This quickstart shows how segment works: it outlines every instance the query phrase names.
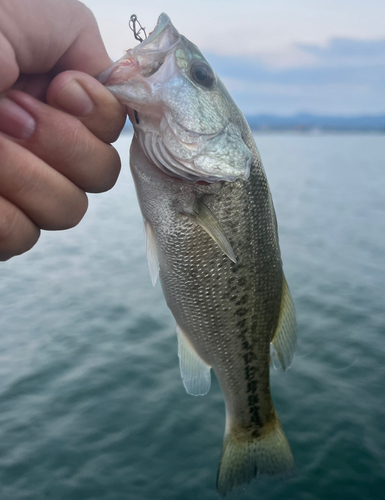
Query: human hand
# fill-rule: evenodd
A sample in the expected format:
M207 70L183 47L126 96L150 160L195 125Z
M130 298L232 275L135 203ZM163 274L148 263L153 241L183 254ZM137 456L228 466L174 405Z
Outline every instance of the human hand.
M0 260L5 260L29 250L38 240L41 229L52 230L66 229L75 226L82 218L88 206L86 192L104 192L115 184L120 168L120 160L116 151L109 143L117 139L124 125L126 116L125 110L112 94L93 78L112 64L106 52L93 15L85 6L76 0L0 0Z

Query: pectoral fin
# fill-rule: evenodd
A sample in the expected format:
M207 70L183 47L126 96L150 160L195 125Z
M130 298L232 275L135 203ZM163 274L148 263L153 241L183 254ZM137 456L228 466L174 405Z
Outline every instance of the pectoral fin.
M230 243L227 238L224 231L219 222L215 216L207 206L202 203L203 202L198 201L198 213L188 216L197 222L209 235L215 242L226 256L232 261L236 264L237 261Z
M185 388L188 393L195 396L204 395L209 391L211 383L211 378L210 367L198 355L179 326L177 324L178 349L178 353L180 364L180 369L183 382Z
M284 370L287 370L291 363L295 351L296 343L296 320L294 304L292 299L290 293L285 277L283 277L283 283L280 314L277 327L271 342L273 347L272 352L276 354ZM271 359L274 360L274 354Z
M159 275L159 262L157 253L156 244L152 228L148 221L144 219L144 224L146 236L146 242L147 256L150 275L153 286L155 286L157 279Z

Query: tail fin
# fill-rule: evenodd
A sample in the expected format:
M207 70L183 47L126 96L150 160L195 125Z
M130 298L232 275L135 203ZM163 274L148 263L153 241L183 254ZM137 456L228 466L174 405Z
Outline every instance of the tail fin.
M223 445L217 480L217 488L219 493L224 496L235 487L251 481L257 474L289 476L294 472L294 461L289 444L285 435L278 417L274 421L262 429L262 434L258 437L253 437L249 430L236 428L230 425L229 431L225 434Z

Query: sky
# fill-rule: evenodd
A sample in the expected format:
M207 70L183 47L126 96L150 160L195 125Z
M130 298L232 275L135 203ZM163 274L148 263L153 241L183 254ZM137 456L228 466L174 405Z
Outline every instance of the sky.
M237 103L246 115L261 114L289 115L301 113L340 115L385 114L385 0L375 0L169 0L157 1L153 0L82 0L95 14L108 52L114 60L120 58L124 51L137 44L128 26L130 15L135 13L143 26L152 31L161 12L166 12L179 32L197 45L228 88Z

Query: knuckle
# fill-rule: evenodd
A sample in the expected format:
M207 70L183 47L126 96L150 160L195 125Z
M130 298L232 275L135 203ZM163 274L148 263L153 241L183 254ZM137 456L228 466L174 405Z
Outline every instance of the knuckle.
M86 33L92 36L99 32L96 19L91 9L84 4L84 3L77 0L71 0L75 7L72 11L72 22L77 28L77 32L84 34Z
M117 140L125 124L126 118L126 113L124 108L111 92L97 82L89 85L85 78L83 78L83 83L95 105L94 112L90 115L80 119L85 126L97 137L105 143L111 143Z
M112 146L108 145L102 145L107 149L107 153L104 157L104 161L100 163L98 175L95 175L92 184L89 185L87 191L97 193L101 193L110 190L115 184L119 175L121 167L121 163L120 158L118 153Z
M67 0L67 3L72 4L72 8L70 11L72 15L72 19L75 23L83 25L87 23L90 19L94 19L94 16L90 8L87 7L84 3L77 0Z
M56 149L60 152L60 157L57 158L57 162L63 166L72 165L77 165L82 158L90 153L90 146L86 136L83 125L76 119L68 120L67 116L60 125L59 133L57 139Z
M67 199L63 200L62 205L62 209L59 208L58 213L54 221L50 224L44 229L57 230L64 230L72 228L78 225L84 216L87 210L88 206L88 200L87 195L82 191L80 189L76 195L72 196L71 200Z
M32 248L38 240L40 235L40 230L19 211L16 207L8 206L7 208L2 210L2 216L0 223L0 260L4 261L8 260L14 256L24 253Z
M62 165L72 165L72 170L77 171L77 178L76 183L80 189L89 192L101 192L106 191L113 187L119 175L121 164L119 155L113 146L105 143L99 139L83 126L78 120L74 120L74 127L69 127L63 135L63 139L68 147L59 148L65 151L61 160ZM76 165L80 166L77 170Z
M97 109L99 117L98 121L99 125L99 130L95 130L95 132L103 142L110 143L115 142L118 138L125 124L126 118L126 113L123 107L119 102L108 90L103 88L103 102L100 101L100 104ZM94 124L90 124L91 126L95 126Z
M2 216L0 223L0 248L7 248L12 241L14 235L15 225L15 218L17 218L8 212L10 211L3 211Z
M0 57L1 63L0 86L0 93L12 87L12 85L16 82L18 78L20 73L15 54L10 44L5 42L5 39L0 40Z
M109 143L115 142L119 137L122 130L124 126L126 118L126 115L121 113L119 109L114 115L109 121L108 119L105 133L103 138L104 142Z
M24 233L22 241L21 241L16 250L16 254L14 255L19 255L24 253L28 251L36 244L40 237L40 230L35 226L31 227L31 229L29 233L30 234Z
M82 191L80 196L78 196L78 200L75 209L73 210L71 223L71 227L74 227L79 224L79 223L83 218L88 208L88 198L86 194Z
M81 2L77 2L79 8L82 16L88 21L91 20L96 24L95 18L93 13L90 8L85 5L85 4Z

